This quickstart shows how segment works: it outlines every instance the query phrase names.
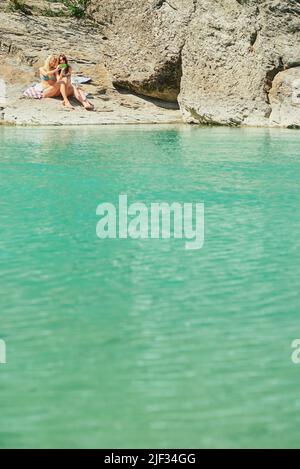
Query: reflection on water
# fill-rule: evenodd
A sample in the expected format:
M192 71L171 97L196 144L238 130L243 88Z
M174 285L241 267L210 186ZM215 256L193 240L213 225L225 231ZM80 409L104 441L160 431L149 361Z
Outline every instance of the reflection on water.
M291 343L300 333L299 307L300 225L299 216L299 132L274 130L141 126L129 127L20 129L1 128L0 184L1 202L0 272L1 282L0 311L0 337L7 343L8 363L0 368L1 389L0 447L187 447L298 447L300 369L291 362ZM102 202L117 203L120 192L127 194L129 202L204 202L206 207L206 242L202 251L186 251L180 240L120 240L100 241L95 234L97 205Z

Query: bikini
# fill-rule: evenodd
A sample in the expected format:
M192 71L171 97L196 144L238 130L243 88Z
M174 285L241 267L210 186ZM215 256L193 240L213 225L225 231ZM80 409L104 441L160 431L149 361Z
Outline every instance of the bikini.
M48 82L49 81L55 81L55 77L54 74L51 78L49 75L41 75L41 80L44 81Z

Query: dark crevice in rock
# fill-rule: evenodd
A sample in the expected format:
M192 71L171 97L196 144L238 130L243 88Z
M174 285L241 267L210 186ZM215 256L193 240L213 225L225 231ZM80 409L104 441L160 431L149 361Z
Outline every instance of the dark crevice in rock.
M300 66L300 61L293 62L285 64L284 65L283 60L280 56L279 60L279 64L275 67L267 72L265 82L264 90L266 94L266 101L269 105L270 104L269 95L270 90L272 89L273 83L274 80L278 73L282 72L282 71Z
M165 0L158 0L155 5L156 8L159 9L165 4L166 4L171 8L176 11L177 11L177 8L170 3L169 1Z
M296 15L300 16L300 9L299 0L289 0L290 5L281 5L280 2L275 3L274 5L270 5L269 7L269 11L281 14L289 14Z
M266 97L266 101L269 105L270 104L269 95L269 93L272 87L275 76L280 72L284 70L285 66L284 66L282 58L280 56L278 63L278 65L268 71L267 70L264 86L264 90Z
M300 66L300 59L299 61L293 62L288 63L285 68L288 69L295 68Z
M252 48L255 44L257 40L258 35L258 31L255 31L251 34L250 39L250 45Z
M193 14L195 14L197 10L197 1L199 0L193 0Z

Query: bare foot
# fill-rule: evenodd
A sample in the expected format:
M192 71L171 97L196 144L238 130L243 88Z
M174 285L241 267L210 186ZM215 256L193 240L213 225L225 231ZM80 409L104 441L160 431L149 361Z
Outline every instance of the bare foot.
M86 110L93 110L94 108L93 104L91 103L87 100L83 101L83 106L84 106Z
M74 108L69 101L65 101L67 102L63 102L63 106L68 109L73 110L74 110Z

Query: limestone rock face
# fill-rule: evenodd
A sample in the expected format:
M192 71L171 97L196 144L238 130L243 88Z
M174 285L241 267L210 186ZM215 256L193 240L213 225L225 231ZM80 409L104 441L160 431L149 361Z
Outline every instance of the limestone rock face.
M105 56L106 64L112 75L113 84L123 87L141 94L162 99L166 101L176 101L180 90L182 69L181 62L181 53L187 33L187 28L194 10L194 0L109 0L91 0L88 12L95 20L105 27L107 38L107 51Z
M272 111L270 118L271 124L285 127L300 128L300 67L280 72L274 79L272 88L269 95Z
M114 88L104 65L104 54L106 50L106 42L102 27L87 19L79 20L68 16L56 17L48 17L41 14L43 5L40 0L26 0L26 4L32 9L32 15L28 15L18 12L10 12L5 5L0 11L0 124L33 125L77 125L137 123L183 123L180 111L171 104L158 102L154 99L147 100L129 93L120 92ZM81 86L95 106L94 112L88 112L75 100L70 98L76 110L68 112L62 104L62 98L37 100L25 99L22 95L24 90L34 82L39 82L39 67L43 64L45 59L51 52L58 54L65 51L69 59L75 74L80 73L91 78L91 83Z
M105 61L115 84L147 96L152 96L171 101L178 99L185 122L233 125L269 125L271 112L269 93L274 77L286 67L300 66L300 0L109 0L90 0L89 14L104 28L108 40Z
M245 0L198 0L196 10L189 27L186 41L182 56L183 75L181 85L180 104L186 121L203 123L263 125L268 124L271 111L268 94L274 78L285 66L293 66L300 63L300 6L298 1L288 0L273 1Z

